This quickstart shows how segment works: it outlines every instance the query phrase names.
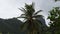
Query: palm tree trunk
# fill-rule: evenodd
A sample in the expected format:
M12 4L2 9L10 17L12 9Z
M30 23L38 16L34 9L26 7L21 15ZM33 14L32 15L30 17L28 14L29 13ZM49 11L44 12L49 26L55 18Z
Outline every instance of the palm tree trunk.
M38 34L35 32L37 31L33 29L32 33L30 34Z
M34 34L36 32L33 30L32 34Z
M35 31L29 31L28 34L35 34Z

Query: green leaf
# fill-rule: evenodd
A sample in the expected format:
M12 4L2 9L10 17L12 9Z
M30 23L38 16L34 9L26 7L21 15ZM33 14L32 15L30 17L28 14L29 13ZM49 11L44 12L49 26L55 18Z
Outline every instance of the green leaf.
M21 17L25 17L25 14L21 14Z
M60 0L55 0L55 2L60 1Z
M36 15L43 10L40 10L35 13L33 14Z
M27 20L27 17L19 17L21 16L15 18L26 18Z
M44 17L41 15L37 15L35 16L32 17L35 18Z
M22 9L18 8L20 10L25 13L26 13L26 11L23 7Z

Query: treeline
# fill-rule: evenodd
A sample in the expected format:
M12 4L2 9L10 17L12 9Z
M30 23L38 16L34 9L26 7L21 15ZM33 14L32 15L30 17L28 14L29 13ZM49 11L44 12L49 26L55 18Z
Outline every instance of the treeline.
M22 32L21 33L20 26L21 26L23 22L16 18L4 19L0 18L0 33L5 34L9 34L7 33L12 34L26 34L27 32L26 31ZM45 21L41 16L40 18L36 18L40 21L41 21L43 25L39 24L42 26L38 28L43 29L44 29L43 26L46 27L47 27ZM43 32L42 29L41 32Z
M50 34L60 34L60 7L54 7L53 9L49 11L50 15L49 13L48 19L50 19L50 23L49 24L50 26L48 32L49 30Z

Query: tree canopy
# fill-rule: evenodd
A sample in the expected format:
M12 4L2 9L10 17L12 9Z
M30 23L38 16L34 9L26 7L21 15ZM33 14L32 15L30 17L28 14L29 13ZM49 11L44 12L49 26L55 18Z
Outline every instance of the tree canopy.
M26 21L22 24L21 29L23 31L27 30L28 34L38 34L38 33L41 33L42 34L42 31L44 33L45 32L45 27L46 27L45 20L44 20L42 15L38 15L39 12L41 12L42 10L39 10L39 11L35 12L35 9L34 9L34 3L31 4L29 5L28 4L25 4L25 8L23 8L21 9L19 8L22 12L25 12L20 17L17 17L17 18L24 18ZM41 22L44 21L44 24ZM37 19L40 18L41 20ZM44 24L45 24L45 25Z
M50 12L50 16L49 14L48 19L50 19L50 27L52 34L60 34L59 31L60 33L60 8L58 7L54 7Z

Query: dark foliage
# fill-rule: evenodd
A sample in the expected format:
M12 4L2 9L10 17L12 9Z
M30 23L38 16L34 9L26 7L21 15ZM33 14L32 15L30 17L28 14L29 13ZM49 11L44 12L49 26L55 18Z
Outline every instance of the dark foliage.
M3 32L7 33L5 32L15 33L13 32L17 33L20 32L20 24L21 26L22 22L16 18L6 19L1 19L0 17L0 32L5 33Z

